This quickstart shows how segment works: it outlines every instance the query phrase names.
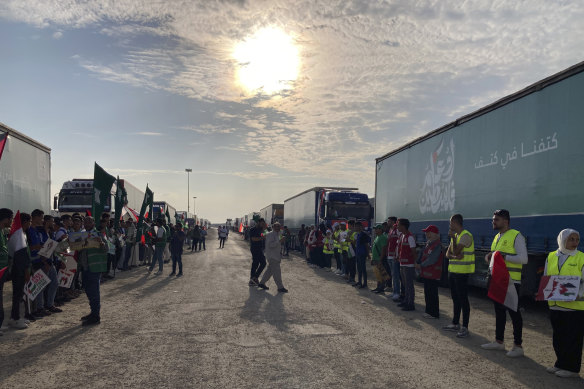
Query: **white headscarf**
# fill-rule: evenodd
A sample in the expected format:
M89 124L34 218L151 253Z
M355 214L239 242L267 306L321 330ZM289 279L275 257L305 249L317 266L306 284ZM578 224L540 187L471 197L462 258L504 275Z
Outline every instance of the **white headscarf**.
M577 250L568 250L566 247L566 242L569 236L574 233L580 236L578 231L577 231L573 229L563 229L559 234L557 238L558 248L559 246L559 251L560 251L564 254L572 256L576 254Z

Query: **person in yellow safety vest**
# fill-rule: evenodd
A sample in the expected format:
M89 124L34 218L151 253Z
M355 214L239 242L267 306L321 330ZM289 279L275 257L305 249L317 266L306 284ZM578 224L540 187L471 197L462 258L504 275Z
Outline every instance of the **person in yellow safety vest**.
M486 263L490 263L493 252L498 251L504 256L506 265L511 278L514 282L517 291L517 295L520 296L521 273L522 265L527 263L528 259L526 244L525 239L520 232L509 227L510 221L510 215L508 210L502 209L494 212L492 220L493 229L498 231L491 245L491 252L485 256ZM483 344L481 347L488 350L505 350L504 341L504 336L507 310L512 320L514 340L514 344L512 348L506 355L509 357L520 357L524 355L522 344L522 332L523 322L521 313L518 307L516 312L495 301L494 303L496 318L496 340L491 343Z
M336 263L337 271L336 269L335 273L342 276L342 262L341 245L339 240L340 238L340 223L333 223L333 230L332 235L334 251L334 256Z
M575 301L548 301L553 332L553 346L557 358L554 365L546 370L562 378L578 378L581 367L584 333L584 289L581 284ZM558 250L550 253L547 258L543 275L550 276L556 275L569 276L576 276L584 280L584 254L577 249L580 239L579 233L572 229L563 229L558 236Z
M464 229L463 224L463 216L460 214L455 214L450 219L450 228L448 234L450 238L450 244L447 250L446 256L449 260L448 270L449 274L449 282L453 304L453 316L452 323L443 327L443 330L456 332L459 338L467 337L469 334L468 329L470 314L470 306L468 296L468 282L469 274L473 274L475 270L474 238L470 232ZM460 323L461 311L463 318L461 327Z
M326 237L325 237L323 242L324 244L323 248L324 260L324 266L329 272L331 269L332 257L334 253L334 240L332 236L332 232L330 229L326 231Z

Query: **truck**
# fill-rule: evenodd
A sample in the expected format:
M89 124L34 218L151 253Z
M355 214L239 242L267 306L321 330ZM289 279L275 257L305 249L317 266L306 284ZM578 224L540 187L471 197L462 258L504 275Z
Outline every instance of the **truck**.
M460 212L464 218L464 227L473 234L476 253L476 272L470 278L470 284L486 288L488 270L483 254L489 252L495 233L491 220L495 210L506 209L511 213L511 227L520 231L526 239L529 256L528 264L523 266L521 294L532 295L536 292L547 254L557 248L556 238L561 230L569 227L584 232L584 214L581 201L584 190L584 176L580 170L584 161L583 145L584 101L584 61L443 126L376 159L375 205L375 221L382 222L392 215L409 219L418 242L424 241L422 229L431 223L439 227L442 243L448 244L449 217Z
M50 193L51 179L51 149L35 140L11 128L0 122L0 206L12 209L15 213L19 210L23 212L29 213L35 209L40 209L48 214L51 210L51 197Z
M159 218L165 218L166 213L167 209L169 214L171 224L176 224L176 210L173 206L168 203L164 201L153 201L153 215L152 220L155 220Z
M265 220L267 224L271 225L276 222L282 223L284 219L284 204L271 204L261 209L259 213L261 218Z
M59 215L72 214L77 212L84 213L92 210L93 188L93 179L74 178L70 181L64 182L56 200L55 209L57 209ZM119 183L125 190L127 194L127 202L125 206L137 212L140 211L144 197L144 192L140 190L126 180L120 178ZM116 182L112 187L111 194L108 199L103 211L113 213L115 210L115 204L114 197L116 190Z
M185 211L177 211L177 217L178 217L177 221L180 221L183 225L188 225L188 221L189 219L193 219L194 215L192 213Z
M318 226L323 222L327 227L331 227L335 222L347 222L350 220L361 221L367 228L371 217L371 208L367 194L358 192L358 188L332 187L315 187L304 191L284 201L284 224L293 232L298 231L303 223L306 226L314 225Z

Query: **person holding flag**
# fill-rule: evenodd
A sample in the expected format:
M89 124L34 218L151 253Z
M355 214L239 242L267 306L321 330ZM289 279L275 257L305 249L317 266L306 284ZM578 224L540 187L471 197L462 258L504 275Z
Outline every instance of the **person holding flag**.
M489 295L494 301L496 320L496 341L480 346L487 350L505 350L504 341L504 335L506 323L506 315L508 310L513 325L514 345L510 351L505 354L509 357L520 357L524 355L524 351L522 347L522 332L523 322L521 313L518 307L518 299L521 282L521 273L523 264L527 264L528 258L525 239L519 231L510 228L510 214L507 209L495 210L492 220L493 229L498 231L491 245L491 252L485 256L486 262L490 264L491 280L489 288Z
M574 301L548 301L550 312L550 318L553 331L553 347L557 358L555 364L546 371L562 378L577 378L581 369L584 334L584 302L582 284L580 284L580 289ZM579 232L572 229L564 229L559 233L557 240L559 249L549 254L545 262L544 276L576 276L584 280L584 253L577 250L580 239Z
M17 212L11 227L7 245L8 251L8 256L12 258L13 262L11 271L13 292L11 317L8 323L9 327L17 329L24 329L28 328L27 322L20 316L20 306L23 299L25 283L29 280L30 276L31 256L25 231L29 229L31 225L31 215L24 213ZM34 319L31 315L29 319Z

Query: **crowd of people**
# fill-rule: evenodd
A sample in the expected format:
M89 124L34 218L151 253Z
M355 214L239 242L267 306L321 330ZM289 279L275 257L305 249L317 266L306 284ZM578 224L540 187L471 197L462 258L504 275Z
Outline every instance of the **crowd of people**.
M390 217L385 222L374 227L372 232L367 231L360 221L337 222L329 228L324 225L307 227L303 224L297 235L299 247L309 266L335 272L349 284L360 289L368 288L367 263L372 267L377 286L371 292L381 294L389 290L391 299L404 311L415 311L415 280L419 277L424 285L425 310L422 317L430 320L440 318L438 289L443 273L444 260L448 258L448 278L453 306L452 321L441 328L459 338L468 338L471 309L468 296L468 277L475 272L475 245L472 233L465 229L463 215L455 214L450 218L448 247L442 247L438 226L430 225L423 229L426 239L423 247L418 247L407 218ZM548 301L553 332L553 346L557 359L555 364L548 368L548 372L564 378L579 377L584 336L584 292L582 288L576 301ZM282 283L280 263L283 248L290 237L281 232L279 222L268 228L261 218L249 231L252 264L249 285L268 290L266 283L273 275L279 291L286 291ZM521 283L522 268L528 260L525 237L517 230L511 228L511 217L506 209L494 211L491 225L496 232L490 248L484 260L492 268L492 255L497 252L501 255L518 296ZM495 341L481 345L484 350L505 351L509 358L523 357L523 320L519 306L514 309L494 300L495 324ZM566 275L584 278L584 254L578 250L579 232L569 229L560 232L557 240L559 249L550 253L546 261L544 275ZM513 329L513 344L507 352L504 342L507 313L511 318ZM259 278L266 265L266 257L268 266L261 280Z
M161 218L153 222L146 217L141 224L132 219L120 220L117 226L109 212L104 212L97 221L92 216L77 214L54 217L36 209L29 214L20 212L16 215L9 209L3 207L0 211L0 335L3 335L4 312L2 298L5 282L12 281L12 305L7 327L21 330L28 328L31 323L61 312L63 305L85 292L90 306L90 313L81 318L82 325L86 326L100 323L100 284L115 277L117 271L126 271L139 266L147 266L150 273L158 265L157 275L162 274L164 264L172 261L172 271L169 276L183 276L182 257L184 246L205 250L206 228L197 226L185 229L179 221L174 225ZM33 300L25 294L26 285L34 274L41 271L50 281ZM56 249L48 256L42 250L50 240L55 242ZM71 270L71 280L63 283L59 276L64 269ZM74 239L79 236L83 239L82 246ZM22 246L10 244L21 239ZM15 225L20 225L21 229L14 229Z

